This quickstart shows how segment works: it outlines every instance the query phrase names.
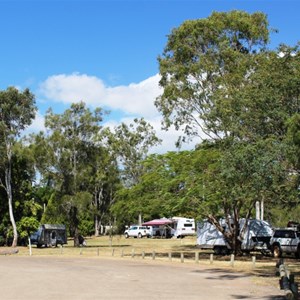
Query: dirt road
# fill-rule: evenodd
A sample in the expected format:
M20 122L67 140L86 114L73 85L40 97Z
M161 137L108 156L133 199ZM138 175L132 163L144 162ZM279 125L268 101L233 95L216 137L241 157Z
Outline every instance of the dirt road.
M80 258L60 257L40 257L2 256L0 260L0 300L7 300L31 299L46 300L70 299L75 300L104 299L128 299L132 300L139 299L185 299L190 300L195 299L199 300L224 299L284 299L279 288L254 284L253 278L242 274L214 268L209 268L198 265L185 265L162 263L158 264L154 262L123 259Z

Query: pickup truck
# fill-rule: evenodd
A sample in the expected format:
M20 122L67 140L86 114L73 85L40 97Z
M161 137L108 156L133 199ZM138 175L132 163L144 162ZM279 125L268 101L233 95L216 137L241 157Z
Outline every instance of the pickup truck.
M281 228L275 229L274 233L270 240L270 248L275 258L281 257L283 253L290 254L294 254L298 259L300 256L300 233L297 228L292 227L288 227L286 228Z
M134 237L134 238L151 237L151 232L149 227L145 226L132 225L124 232L125 238Z

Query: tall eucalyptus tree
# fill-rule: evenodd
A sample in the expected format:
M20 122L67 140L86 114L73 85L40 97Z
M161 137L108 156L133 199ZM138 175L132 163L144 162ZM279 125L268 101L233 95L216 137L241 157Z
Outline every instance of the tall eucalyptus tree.
M107 145L113 155L118 159L121 178L124 185L124 188L118 191L118 197L120 201L127 199L129 193L139 182L144 172L143 163L149 153L150 148L157 145L162 141L156 136L154 128L142 118L138 120L136 117L130 125L123 123L115 127L113 131L106 129ZM139 206L138 222L141 223L142 215L141 200L137 202L138 208Z
M300 101L300 80L299 47L290 47L283 45L272 51L267 49L270 31L266 15L259 12L251 14L241 11L232 11L225 13L214 13L206 19L187 21L170 33L163 55L159 57L161 79L160 84L164 90L155 103L163 116L163 126L167 129L173 124L177 129L184 126L184 135L180 141L195 137L203 137L203 133L211 140L216 141L218 147L223 155L220 159L220 173L212 178L211 200L217 201L218 205L213 207L222 207L223 214L229 213L234 222L234 231L231 238L237 242L238 222L240 215L250 213L256 200L264 201L267 194L269 199L277 196L279 186L289 186L288 177L289 165L286 154L287 148L284 139L287 132L286 122L299 111ZM217 225L214 215L218 211L211 211L211 221ZM222 191L216 189L222 181ZM271 191L275 192L270 196Z
M0 185L5 189L8 201L9 213L10 219L13 229L13 239L12 246L14 247L17 245L18 235L14 214L13 198L14 192L12 189L12 176L13 154L13 148L21 133L28 125L30 125L35 116L36 109L35 104L35 96L27 89L20 91L14 87L10 87L0 92L0 149L1 155L0 162L4 175L4 183L1 179Z
M74 235L74 245L78 245L79 228L82 214L86 216L99 215L94 206L99 207L99 198L103 203L103 188L106 184L109 175L103 171L110 168L109 164L114 164L111 160L107 159L107 152L102 145L101 139L101 135L103 116L104 112L99 108L92 111L86 107L85 103L81 102L73 105L61 114L55 114L50 108L45 117L46 134L40 134L35 136L35 151L37 158L37 166L42 174L42 178L56 190L56 193L49 204L46 213L46 218L52 218L57 212L68 221L72 235Z

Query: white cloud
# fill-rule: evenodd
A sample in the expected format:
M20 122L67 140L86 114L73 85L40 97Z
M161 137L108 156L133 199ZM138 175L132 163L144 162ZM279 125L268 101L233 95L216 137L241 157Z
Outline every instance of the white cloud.
M116 109L120 109L125 112L131 114L137 114L144 117L149 117L154 116L158 114L158 112L154 105L154 101L160 93L160 89L158 84L159 80L159 75L155 75L139 83L133 83L127 86L122 86L110 88L107 89L106 100L105 104L110 107Z
M114 111L121 112L118 119L109 118L104 125L112 128L123 122L129 124L134 117L144 117L146 121L150 123L155 130L158 137L163 140L162 145L152 148L150 153L163 153L176 150L175 143L181 133L172 128L167 131L161 130L161 123L162 117L155 107L154 102L161 92L158 84L160 77L158 74L148 78L138 83L132 83L127 86L122 86L110 87L106 86L102 80L96 77L83 74L74 73L70 75L63 74L50 76L40 86L40 92L45 99L57 106L60 103L69 104L83 100L88 106L96 107L100 107ZM183 145L182 150L194 148L195 143ZM33 126L38 125L42 118L38 118Z
M158 84L159 80L159 75L153 76L139 83L133 83L127 86L123 86L109 87L104 84L102 80L94 76L90 76L83 74L74 73L70 75L63 74L50 76L40 86L40 94L49 101L65 103L65 104L77 102L82 100L87 104L94 107L103 107L113 110L121 110L126 114L143 116L144 117L152 117L158 113L154 105L155 98L160 94L160 89Z
M35 118L30 126L26 128L25 133L25 134L36 133L41 131L45 131L44 120L44 116L37 112Z
M167 152L170 151L176 151L178 150L175 145L179 137L180 136L184 134L180 131L176 131L174 127L169 128L169 131L161 130L161 119L162 118L158 117L156 118L147 120L153 127L156 132L157 135L162 141L161 145L152 148L150 152L153 153L158 153L162 154ZM196 144L196 139L195 141L188 143L183 144L179 150L189 150L194 148Z
M74 73L70 75L62 74L54 75L47 78L40 86L40 93L44 96L50 101L57 102L61 102L66 104L71 103L77 102L82 100L91 105L94 105L97 101L97 99L102 98L105 92L105 86L103 82L96 77L83 74L82 75Z

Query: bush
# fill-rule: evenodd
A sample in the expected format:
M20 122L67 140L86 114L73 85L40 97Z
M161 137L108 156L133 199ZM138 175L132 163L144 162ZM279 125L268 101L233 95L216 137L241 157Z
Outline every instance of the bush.
M94 225L93 221L87 220L82 220L80 223L79 228L79 232L80 230L81 235L86 236L92 236L94 233Z
M5 238L2 236L0 236L0 246L4 246L5 244Z

